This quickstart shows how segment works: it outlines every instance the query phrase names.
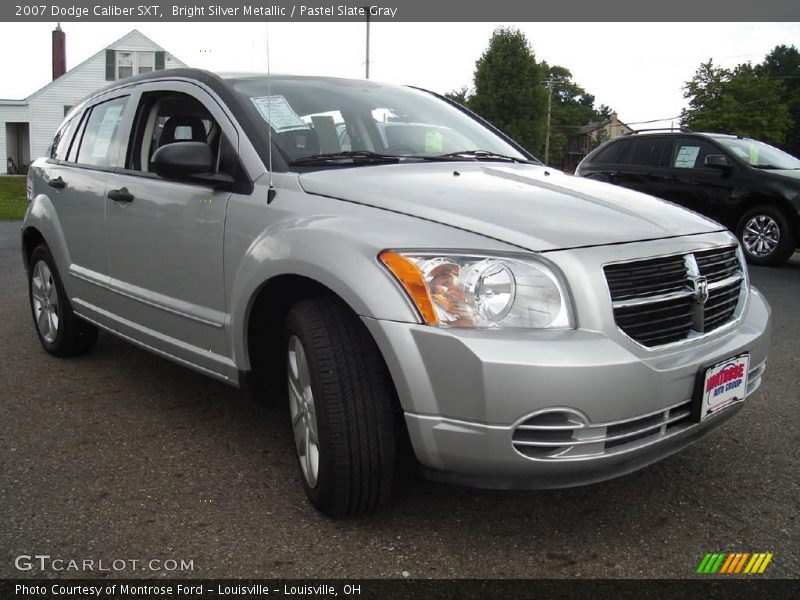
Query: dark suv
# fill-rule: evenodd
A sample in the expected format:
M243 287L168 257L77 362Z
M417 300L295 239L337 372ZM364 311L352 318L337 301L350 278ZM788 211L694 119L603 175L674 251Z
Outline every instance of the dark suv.
M793 254L800 230L800 160L776 148L756 140L730 135L681 131L631 134L605 142L589 154L578 166L575 175L612 183L671 201L715 219L735 232L741 242L749 263L774 265L783 263Z

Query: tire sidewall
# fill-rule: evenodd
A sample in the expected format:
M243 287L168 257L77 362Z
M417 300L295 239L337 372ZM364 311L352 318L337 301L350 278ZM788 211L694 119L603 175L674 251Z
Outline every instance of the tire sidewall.
M28 280L29 303L36 333L43 347L51 353L57 353L63 344L67 323L69 308L68 300L52 255L45 246L39 246L32 252ZM44 262L51 272L56 290L59 306L59 327L53 343L47 341L39 331L33 299L33 275L35 271L35 266L40 262Z
M749 210L743 215L738 224L736 231L737 236L742 246L742 250L747 261L752 264L765 266L782 264L793 254L796 241L796 236L789 218L780 210L768 205L762 205ZM746 223L758 215L768 216L778 224L780 236L778 246L770 255L762 257L751 255L744 244L743 235Z
M286 410L291 415L290 407L291 397L288 391L288 354L289 342L292 336L296 336L303 346L308 364L317 422L319 461L319 469L316 485L311 487L303 474L299 455L295 445L294 434L289 421L295 458L299 475L306 493L315 505L329 505L333 498L333 489L332 482L334 475L333 463L327 442L332 434L326 410L326 403L322 392L323 386L320 380L319 355L318 349L313 345L313 338L303 320L290 311L285 327L282 346L283 350L282 358L284 365L286 396Z

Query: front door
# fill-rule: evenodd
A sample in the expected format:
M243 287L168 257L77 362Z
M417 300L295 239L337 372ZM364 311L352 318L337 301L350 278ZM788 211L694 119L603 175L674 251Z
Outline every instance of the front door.
M725 223L736 179L736 168L733 161L728 158L731 165L729 169L712 168L705 165L705 158L710 155L726 154L710 142L696 137L675 137L669 153L669 176L661 183L658 195L685 207Z
M108 230L112 288L116 293L112 310L119 319L122 332L161 352L217 374L229 373L232 367L223 329L226 311L223 260L225 212L231 192L214 190L209 185L163 180L152 172L150 162L155 151L165 144L188 140L208 143L216 154L223 142L238 147L236 130L216 103L197 86L175 82L143 85L131 135L124 171L116 173L107 192Z

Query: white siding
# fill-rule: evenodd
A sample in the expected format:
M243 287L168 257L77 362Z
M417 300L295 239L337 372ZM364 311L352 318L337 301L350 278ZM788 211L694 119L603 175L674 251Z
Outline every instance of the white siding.
M31 137L31 158L44 156L49 145L64 116L64 107L74 105L86 96L106 84L105 75L105 52L101 51L36 94L30 99Z
M107 47L116 50L131 50L154 51L164 50L161 47L155 44L137 30L133 30L115 43Z

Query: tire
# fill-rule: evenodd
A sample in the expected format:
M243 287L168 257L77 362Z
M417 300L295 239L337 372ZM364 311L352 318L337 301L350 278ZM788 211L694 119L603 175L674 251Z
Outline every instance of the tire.
M757 206L747 211L740 220L736 229L736 233L741 243L746 258L749 263L756 265L780 265L787 261L794 251L797 244L797 231L790 219L782 209L767 204Z
M311 503L321 512L331 517L346 517L369 512L384 504L390 498L395 469L395 391L379 350L360 319L339 300L332 298L299 301L290 309L285 326L284 346L292 433L304 488ZM315 472L313 444L304 445L303 429L309 440L317 439ZM308 368L303 378L301 352Z
M46 351L56 356L63 357L77 356L87 352L96 344L98 329L74 314L65 291L50 250L46 245L42 244L35 248L31 255L28 277L29 299L35 328L41 344Z

